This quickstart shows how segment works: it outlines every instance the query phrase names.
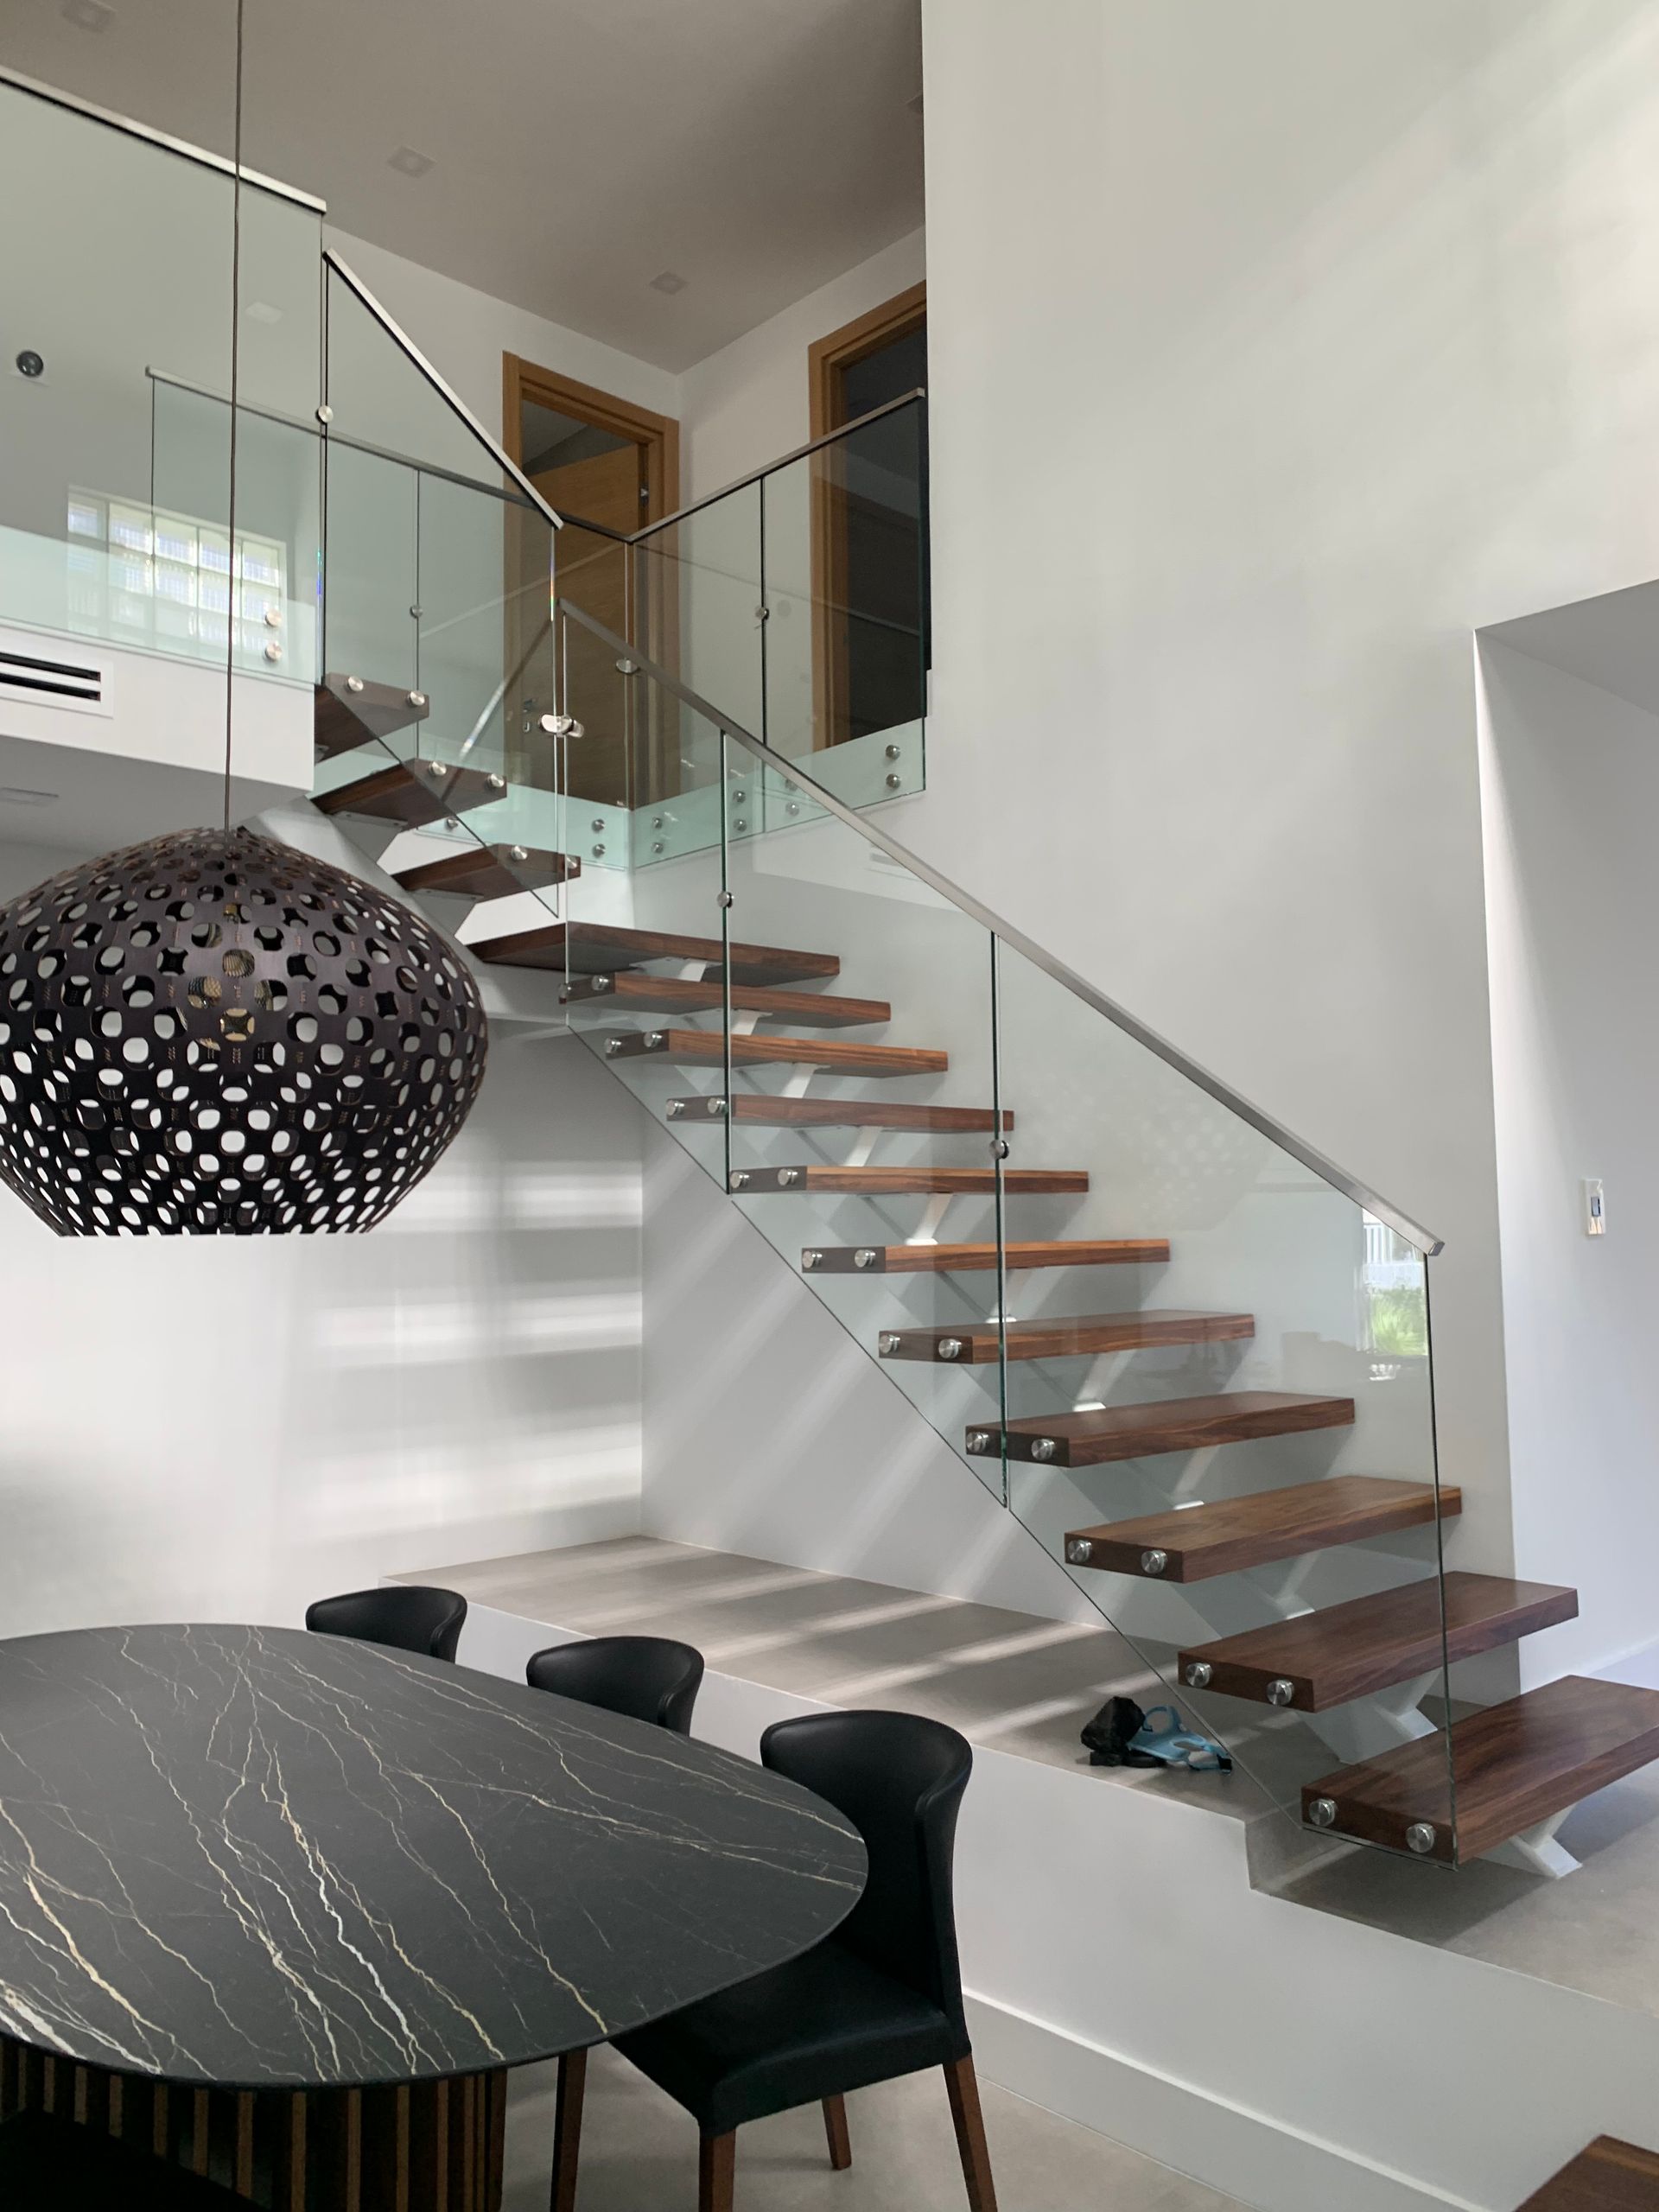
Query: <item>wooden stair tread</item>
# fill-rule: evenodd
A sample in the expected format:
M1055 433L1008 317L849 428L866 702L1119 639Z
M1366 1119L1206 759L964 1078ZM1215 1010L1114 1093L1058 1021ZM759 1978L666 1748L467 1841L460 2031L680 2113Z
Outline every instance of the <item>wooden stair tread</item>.
M1253 1493L1068 1532L1065 1541L1068 1563L1178 1582L1198 1581L1333 1546L1433 1522L1437 1510L1434 1485L1389 1478L1343 1474L1280 1490ZM1461 1491L1443 1486L1439 1493L1440 1515L1449 1519L1461 1513ZM1146 1565L1147 1554L1163 1554L1161 1567Z
M502 778L491 772L431 760L395 761L349 784L314 795L313 804L327 817L346 814L398 823L410 827L422 826L499 799L506 790Z
M721 982L654 976L635 971L573 976L564 995L566 1002L664 1013L723 1012L727 998ZM790 1020L811 1028L881 1025L892 1019L888 1002L738 984L731 988L730 1003L733 1013Z
M1046 1359L1213 1341L1248 1339L1255 1333L1251 1315L1152 1310L1010 1322L1005 1328L1007 1359ZM908 1329L883 1333L880 1344L882 1357L931 1360L965 1365L994 1362L999 1358L999 1332L995 1323L969 1323L956 1326ZM960 1347L948 1354L940 1348L948 1343Z
M899 1131L948 1134L993 1133L997 1117L992 1109L841 1098L790 1098L760 1093L736 1094L730 1101L718 1093L671 1098L664 1109L669 1121L719 1124L729 1117L735 1122L762 1126L877 1128ZM1003 1111L1001 1122L1004 1131L1014 1127L1014 1112Z
M994 1243L817 1248L802 1252L802 1271L815 1274L891 1274L903 1273L944 1273L994 1268L998 1263L998 1246ZM1001 1249L1008 1269L1161 1262L1169 1259L1169 1245L1164 1239L1057 1240L1019 1243L1005 1242Z
M942 1051L834 1039L727 1033L721 1029L671 1029L626 1031L603 1039L603 1052L608 1061L648 1058L692 1065L804 1065L870 1078L938 1074L949 1071L948 1055Z
M1659 1757L1659 1690L1570 1675L1454 1722L1449 1735L1457 1803L1454 1841L1448 1803L1446 1742L1440 1733L1397 1747L1371 1760L1337 1770L1303 1788L1303 1818L1316 1800L1328 1800L1336 1807L1335 1819L1319 1824L1326 1834L1408 1849L1407 1830L1421 1822L1435 1828L1433 1847L1422 1854L1449 1862L1478 1857Z
M507 843L480 844L391 871L395 880L410 893L436 893L481 900L553 887L581 874L581 860L560 853Z
M328 760L426 720L430 707L424 695L401 687L356 679L344 673L327 673L314 689L314 739L316 759Z
M952 1168L925 1164L905 1167L848 1167L804 1163L785 1166L758 1166L733 1170L728 1180L732 1192L751 1196L791 1191L880 1195L933 1194L995 1195L997 1181L996 1170L987 1168ZM1002 1170L1002 1185L1006 1193L1028 1195L1082 1193L1090 1186L1086 1170Z
M1440 1669L1443 1650L1453 1664L1577 1616L1578 1593L1570 1588L1459 1571L1445 1575L1444 1621L1439 1579L1425 1580L1182 1650L1177 1663L1184 1682L1214 1692L1315 1713ZM1186 1670L1200 1663L1211 1670L1207 1683L1192 1684ZM1289 1683L1293 1694L1268 1700L1268 1684Z
M1659 2153L1605 2135L1598 2139L1522 2205L1520 2212L1659 2212Z
M1241 1391L1021 1418L1006 1423L1008 1457L1075 1467L1353 1424L1356 1405L1351 1398L1260 1390Z
M468 948L475 958L500 964L525 966L582 974L607 973L656 961L701 962L715 971L712 980L718 981L727 953L720 939L589 923L556 923L474 944ZM836 956L734 942L730 948L733 982L772 983L832 979L840 972Z

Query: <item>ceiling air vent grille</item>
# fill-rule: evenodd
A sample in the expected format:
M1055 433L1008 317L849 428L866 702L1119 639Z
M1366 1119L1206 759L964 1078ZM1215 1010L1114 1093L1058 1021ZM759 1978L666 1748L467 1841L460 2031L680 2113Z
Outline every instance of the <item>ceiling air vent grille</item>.
M104 673L99 667L55 661L0 649L0 695L71 702L95 708L104 703Z

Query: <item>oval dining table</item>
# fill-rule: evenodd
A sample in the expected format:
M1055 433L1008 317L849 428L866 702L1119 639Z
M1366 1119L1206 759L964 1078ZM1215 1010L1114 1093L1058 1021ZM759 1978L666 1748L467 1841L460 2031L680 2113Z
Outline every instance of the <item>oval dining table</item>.
M867 1865L859 1835L832 1807L758 1764L677 1735L444 1662L302 1631L238 1625L162 1625L81 1630L0 1642L0 2112L41 2108L142 2145L277 2212L486 2212L500 2201L507 2069L595 2044L790 1959L831 1932L861 1895Z

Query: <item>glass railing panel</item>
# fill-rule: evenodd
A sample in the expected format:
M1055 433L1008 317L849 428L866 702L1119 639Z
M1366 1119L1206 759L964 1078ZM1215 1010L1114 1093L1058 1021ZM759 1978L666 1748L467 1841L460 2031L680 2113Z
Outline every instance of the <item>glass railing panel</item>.
M199 658L226 651L232 598L228 549L213 535L226 519L224 497L175 499L155 482L154 368L223 399L232 386L233 180L222 170L10 86L0 86L0 193L16 216L0 236L0 288L8 306L7 372L0 388L0 621ZM303 420L316 406L319 214L250 184L242 192L242 315L238 321L243 394ZM222 404L191 418L194 472L227 484L230 413ZM257 534L285 543L282 524L266 514ZM232 57L227 29L223 54L227 88ZM193 532L185 558L178 522ZM14 371L17 355L37 374Z
M1011 1508L1155 1674L1186 1723L1216 1738L1296 1820L1317 1800L1332 1834L1407 1845L1336 1777L1352 1764L1416 1742L1411 1847L1445 1859L1452 1854L1438 1488L1423 1257L1355 1199L1018 950L1003 941L997 960L997 1084L1014 1120L1006 1167L1006 1474ZM1020 1192L1020 1177L1030 1170L1086 1172L1088 1188L1060 1201Z
M412 334L398 334L377 315L331 262L325 264L326 403L330 411L330 427L345 438L376 447L437 472L475 480L489 491L502 492L511 481L499 462L456 408L448 404L419 363Z
M404 462L332 436L326 442L324 513L324 609L322 659L325 672L406 690L420 689L419 622L420 472Z
M643 654L747 728L762 735L766 692L764 657L770 645L762 613L762 502L760 485L749 484L632 542L632 640ZM671 797L686 787L677 773L673 748L652 747L641 799Z
M564 681L569 697L583 702L584 739L569 756L571 795L625 813L643 803L656 786L658 766L649 718L638 714L634 692L626 680L632 663L627 647L630 550L626 544L570 522L560 531L556 554L559 597L601 625L606 635L577 623L567 626L562 645Z
M979 1480L1001 1499L998 1205L1000 1122L995 1095L991 934L978 922L822 807L789 816L811 795L800 780L734 741L727 766L730 1094L727 1105L728 1189L748 1218Z
M796 757L813 756L812 774L836 795L860 806L921 788L927 658L925 404L919 397L870 419L763 478L766 624L765 739L773 749Z
M242 671L309 684L318 675L321 447L316 426L245 404L238 410L235 573L228 566L231 462L227 401L158 376L153 379L151 499L147 509L111 502L83 517L89 533L99 522L111 539L110 595L105 603L103 634L168 652L224 663L233 609L235 658Z

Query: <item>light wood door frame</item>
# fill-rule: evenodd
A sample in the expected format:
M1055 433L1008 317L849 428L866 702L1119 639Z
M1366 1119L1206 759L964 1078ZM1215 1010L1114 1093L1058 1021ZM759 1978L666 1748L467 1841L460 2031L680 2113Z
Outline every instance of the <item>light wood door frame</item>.
M845 500L822 463L814 467L810 503L814 728L814 746L817 749L840 741L849 709L848 630L845 618L849 564ZM926 284L924 279L810 345L808 353L810 435L815 441L840 427L842 372L926 322Z

